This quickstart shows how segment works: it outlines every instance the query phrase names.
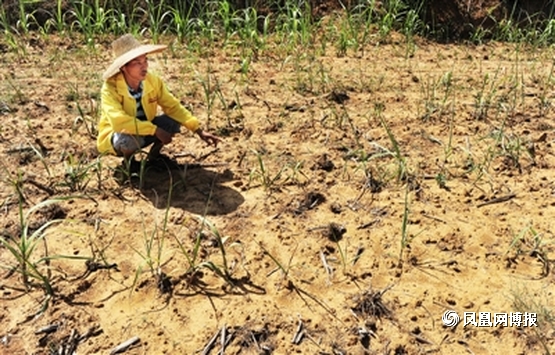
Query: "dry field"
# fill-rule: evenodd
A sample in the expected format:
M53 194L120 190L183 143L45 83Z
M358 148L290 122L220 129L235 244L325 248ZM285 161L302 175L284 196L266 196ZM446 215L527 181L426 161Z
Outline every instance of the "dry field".
M164 77L171 91L199 117L207 128L224 138L216 150L185 131L165 152L183 165L173 172L146 167L141 176L123 179L116 173L121 160L95 153L95 136L102 73L111 60L108 42L92 48L76 39L30 36L18 52L0 48L0 216L0 265L0 354L109 354L125 340L135 340L124 354L546 354L555 349L553 305L555 184L553 180L555 127L553 52L516 45L443 45L418 41L409 45L401 38L343 54L324 44L288 51L271 44L246 63L232 45L193 51L167 37L160 40L172 46L165 54L152 56L150 70ZM441 316L446 312L535 313L537 326L444 326ZM26 250L18 263L18 246Z

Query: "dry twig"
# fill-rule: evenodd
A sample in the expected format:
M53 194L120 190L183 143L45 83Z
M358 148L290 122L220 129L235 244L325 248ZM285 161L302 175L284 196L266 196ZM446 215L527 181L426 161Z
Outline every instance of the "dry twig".
M111 350L110 355L112 355L122 353L128 350L133 346L139 342L140 342L140 338L136 336L135 336L120 344Z

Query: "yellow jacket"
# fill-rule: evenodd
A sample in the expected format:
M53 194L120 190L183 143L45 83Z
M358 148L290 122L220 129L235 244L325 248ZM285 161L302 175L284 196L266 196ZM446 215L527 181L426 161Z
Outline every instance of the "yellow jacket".
M129 93L127 84L122 74L118 73L104 82L101 91L101 115L98 127L97 148L100 153L108 153L115 154L111 141L112 134L116 132L137 135L154 135L156 127L151 121L156 117L158 106L166 114L194 133L199 127L199 120L180 104L180 103L167 89L162 80L153 74L148 73L143 83L142 105L148 120L144 121L136 120L136 101Z

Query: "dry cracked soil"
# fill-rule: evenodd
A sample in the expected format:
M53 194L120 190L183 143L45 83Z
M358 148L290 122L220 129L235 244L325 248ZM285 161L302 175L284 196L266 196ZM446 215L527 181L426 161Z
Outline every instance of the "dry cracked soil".
M26 286L12 252L1 246L0 352L6 354L109 354L128 339L132 345L119 350L127 354L540 354L554 350L553 285L555 184L554 178L553 50L492 43L479 46L430 43L419 39L411 46L399 37L339 56L334 47L299 48L289 52L272 45L254 57L245 74L239 48L214 46L197 55L171 38L161 38L172 47L162 54L151 56L150 70L162 76L169 88L208 128L224 139L216 150L185 131L164 152L181 164L174 170L146 166L141 178L127 178L119 173L120 159L96 154L94 132L98 115L101 74L110 62L109 40L92 49L76 39L32 36L25 41L25 52L1 52L0 226L5 244L16 245L24 233L39 237L29 258L52 285L52 297L47 297L41 279L31 277ZM537 326L511 324L491 326L443 325L442 316L448 310L489 314L535 314Z

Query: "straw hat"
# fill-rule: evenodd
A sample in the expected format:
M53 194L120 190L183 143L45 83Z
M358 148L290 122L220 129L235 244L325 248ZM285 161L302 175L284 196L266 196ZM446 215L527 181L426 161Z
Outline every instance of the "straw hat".
M152 53L157 53L162 51L168 47L165 45L143 45L139 42L130 34L126 34L115 40L112 44L112 50L115 57L113 62L103 74L103 79L106 80L119 72L120 68L132 60L142 55Z

